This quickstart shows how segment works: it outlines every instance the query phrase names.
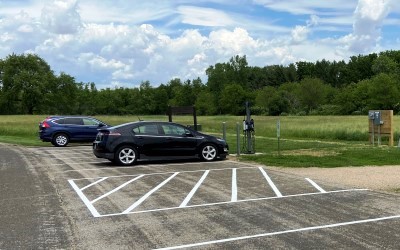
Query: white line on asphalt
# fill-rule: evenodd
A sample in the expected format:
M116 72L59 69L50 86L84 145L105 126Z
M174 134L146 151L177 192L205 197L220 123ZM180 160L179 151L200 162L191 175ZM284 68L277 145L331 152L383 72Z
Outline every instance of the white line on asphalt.
M83 193L79 188L74 182L73 180L68 180L68 181L73 188L76 192L87 207L94 217L100 217L100 215L95 208Z
M80 165L85 164L102 163L107 163L110 161L94 161L92 162L73 162L71 163L67 162L61 163L51 164L47 164L50 166L54 166L71 165ZM95 179L100 177L95 177L97 178L87 178L90 179Z
M210 203L206 204L192 205L184 207L171 207L167 208L155 209L137 211L126 213L121 213L105 214L100 216L100 217L121 216L119 215L134 214L145 213L163 211L181 209L194 208L212 206L229 204L233 202L230 201L229 201L224 202ZM368 189L350 189L348 190L342 190L330 191L326 193L316 192L318 193L306 193L302 194L290 195L279 197L274 196L274 197L255 198L253 199L239 200L234 203L249 202L258 201L269 200L280 199L294 197L308 196L317 195L324 195L336 193L351 192L364 191L368 191Z
M327 192L313 181L311 179L307 178L304 178L318 190L322 193L326 193Z
M84 187L80 189L82 191L90 187L103 181L107 179L109 177L104 177L100 179Z
M184 200L180 205L179 207L185 207L191 199L192 197L200 186L207 176L210 171L211 170L206 170L200 179L197 183L193 188L189 194L188 194Z
M114 189L106 193L92 201L91 202L92 204L96 202L101 199L102 199L115 192L119 190L129 184L143 177L143 175L140 175L135 178L128 181Z
M231 202L236 202L237 200L237 169L235 168L233 169L232 170L232 189Z
M172 174L176 172L168 171L170 172L160 172L145 174L143 175L153 175ZM109 178L116 178L125 177L136 176L140 174L135 174L137 175L128 175L110 176L106 176ZM190 173L203 172L206 170L202 169L204 170L196 170L184 171L180 171L180 173ZM72 179L76 181L79 180L95 179L103 177L104 176L98 176L96 177L90 177L86 178ZM210 169L210 171L218 171L229 170L233 168L217 168L215 169ZM238 169L253 169L257 167L252 166L251 167L247 167L237 168ZM140 167L141 166L135 166L134 169L136 169ZM96 170L103 170L106 168L100 168ZM115 169L118 167L113 167L109 169ZM65 172L72 171L70 170L66 170L68 171L63 171L63 173ZM78 171L82 171L86 169L82 169ZM128 167L122 167L126 169Z
M130 212L138 206L144 201L152 194L167 183L178 174L179 174L179 172L175 172L174 174L167 179L165 180L157 186L147 193L133 204L122 213L122 214L126 214Z
M70 155L81 155L84 153L74 153L67 152L63 153L62 154L60 153L56 155L59 155L65 156ZM42 153L32 153L36 156L57 156L54 154L46 153L48 154ZM89 157L88 155L87 157Z
M261 171L268 183L271 187L275 193L277 197L282 197L282 194L281 193L271 179L263 168L264 167L259 167L260 172Z
M69 156L71 157L62 157L60 158L56 157L52 158L58 160L62 160L77 159L92 159L93 157L86 156L85 158L85 156L83 157ZM63 156L65 156L64 154Z
M301 228L281 231L265 233L260 234L243 236L239 237L229 238L211 241L202 242L191 244L177 246L162 248L158 248L161 249L167 250L187 248L203 246L221 243L231 242L234 241L251 239L285 234L316 230L321 229L332 228L351 225L368 223L381 221L388 220L399 219L400 215L391 216L361 220L345 222L316 226Z
M196 165L210 164L213 162L204 162L200 163L194 162L188 162L190 163L176 164L177 163L169 164L161 165L161 164L141 165L135 165L134 167L135 169L140 168L145 168L164 167L177 166ZM62 173L73 172L86 171L97 171L107 169L116 169L121 168L130 169L126 167L117 167L113 166L111 167L94 168L78 169L74 169L62 171L59 172ZM100 177L91 177L89 178L81 178L84 179L95 179ZM164 172L167 173L175 173L173 172ZM112 177L119 177L117 176L109 176ZM203 170L197 170L200 171L205 171ZM110 162L108 161L103 161L106 162Z

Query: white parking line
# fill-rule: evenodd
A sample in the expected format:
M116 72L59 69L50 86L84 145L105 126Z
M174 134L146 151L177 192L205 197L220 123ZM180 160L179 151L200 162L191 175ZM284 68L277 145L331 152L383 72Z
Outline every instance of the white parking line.
M323 189L313 181L311 179L307 178L304 178L318 190L322 193L326 193L327 192Z
M147 193L137 201L124 211L122 214L126 214L130 212L138 206L144 201L152 194L157 191L157 190L163 186L176 176L180 172L175 172L174 174L167 179L165 180L153 189Z
M110 161L97 161L85 162L79 161L81 162L71 162L73 163L66 162L62 163L48 164L46 164L50 166L54 166L71 165L79 165L86 164L103 163L107 163ZM55 157L54 159L56 159Z
M188 162L190 163L182 163L184 164L176 163L166 164L162 164L138 165L133 166L134 169L142 168L144 169L148 168L161 167L178 166L197 165L211 165L214 163L212 162L204 162L198 163L196 162L192 163ZM89 171L100 171L108 168L111 169L117 169L121 168L128 169L130 168L125 166L121 167L118 167L112 166L110 167L95 168L85 169L80 169L74 170L76 169L71 170L59 171L62 173L72 172ZM246 168L255 168L255 166L250 166L252 167L243 167ZM99 177L93 177L95 178L90 178L92 179L97 178ZM104 161L104 163L105 163L110 161ZM226 169L232 169L230 168L223 168ZM200 171L205 171L203 170L197 170ZM228 162L232 162L230 161L225 161Z
M177 246L162 248L158 248L160 249L169 250L187 248L203 246L221 243L231 242L233 241L244 240L263 237L279 235L291 233L301 232L322 229L331 228L351 225L368 223L381 221L388 220L399 219L400 215L391 216L361 220L345 222L316 226L301 228L281 231L265 233L253 235L250 235L238 237L223 239L211 241L202 242L191 244Z
M270 178L267 174L263 167L259 167L260 172L261 171L268 183L271 187L275 193L277 197L282 197L282 194L281 193Z
M235 168L233 169L232 170L232 189L231 202L236 202L237 200L237 169Z
M73 180L68 180L68 181L73 188L77 193L81 199L88 208L90 212L91 212L94 217L100 217L100 215L92 204L83 193L79 188L74 182Z
M192 197L200 186L207 176L210 171L211 170L206 170L203 175L197 183L186 197L182 203L181 203L179 207L185 207L191 199Z

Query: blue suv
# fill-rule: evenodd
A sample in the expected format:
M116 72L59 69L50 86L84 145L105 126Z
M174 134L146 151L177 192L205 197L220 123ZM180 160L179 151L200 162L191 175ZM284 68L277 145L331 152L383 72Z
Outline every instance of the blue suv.
M105 123L92 117L82 116L50 116L46 118L46 119L39 123L39 137L42 141L47 142L51 142L54 146L58 147L62 147L66 146L70 142L93 142L95 139L99 128L108 127L110 126Z

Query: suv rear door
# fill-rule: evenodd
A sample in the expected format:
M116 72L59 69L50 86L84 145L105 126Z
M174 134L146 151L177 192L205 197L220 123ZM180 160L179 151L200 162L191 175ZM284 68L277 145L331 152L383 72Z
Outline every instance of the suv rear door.
M87 131L84 130L83 123L83 119L79 117L68 117L64 119L64 123L62 125L65 129L65 130L69 132L70 134L71 139L76 140L83 140L87 139Z

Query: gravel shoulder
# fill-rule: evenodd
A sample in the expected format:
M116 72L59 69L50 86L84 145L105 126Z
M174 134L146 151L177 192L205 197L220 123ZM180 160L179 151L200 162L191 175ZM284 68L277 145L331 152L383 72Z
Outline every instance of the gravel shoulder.
M323 168L294 168L272 167L271 169L300 176L318 181L335 184L339 184L356 188L364 188L378 191L382 191L400 194L400 165L395 165L393 166L375 166L353 167Z

